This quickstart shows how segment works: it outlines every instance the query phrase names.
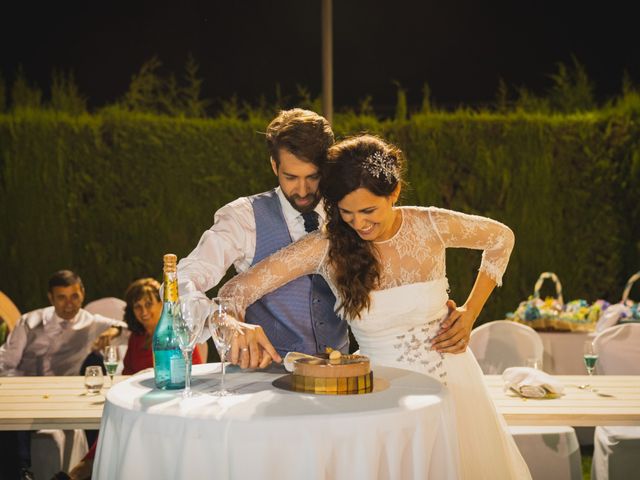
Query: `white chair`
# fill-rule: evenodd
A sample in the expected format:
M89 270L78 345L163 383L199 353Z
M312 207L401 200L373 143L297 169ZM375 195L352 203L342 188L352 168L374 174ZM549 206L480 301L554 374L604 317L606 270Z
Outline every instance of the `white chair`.
M640 374L640 323L629 323L614 326L607 329L597 335L593 342L598 353L598 359L596 367L596 372L600 374L611 375L636 375Z
M85 456L88 450L88 446L84 430L40 430L31 434L31 439L32 471L36 479L49 479L55 474L60 471L68 472L72 468Z
M480 366L485 374L502 374L506 368L516 366L526 366L529 359L537 361L538 365L542 364L544 347L537 332L528 326L508 320L500 320L486 323L473 330L470 341L470 347Z
M124 300L114 297L107 297L95 300L85 305L84 309L93 314L97 314L117 320L123 320L126 303Z
M85 305L84 309L93 314L98 314L110 318L123 321L126 304L124 300L114 297L105 297L92 301ZM118 350L120 360L118 368L115 373L119 374L123 372L123 360L127 350L130 333L128 330L123 330L122 334L112 340L111 344L116 346Z
M580 449L575 431L571 426L552 426L548 427L526 426L508 427L529 469L534 480L582 480ZM541 366L543 357L543 344L537 332L530 327L507 320L500 320L483 324L472 331L469 346L485 374L502 374L505 368L517 366L526 366L532 360Z
M10 331L14 328L19 319L21 315L20 312L15 305L7 295L0 291L0 317L6 322L8 326Z
M591 473L591 479L596 480L610 480L637 478L640 470L640 427L613 427L601 426L595 428L594 441L594 450ZM608 375L640 375L640 324L624 324L608 328L597 335L593 341L598 353L597 373Z

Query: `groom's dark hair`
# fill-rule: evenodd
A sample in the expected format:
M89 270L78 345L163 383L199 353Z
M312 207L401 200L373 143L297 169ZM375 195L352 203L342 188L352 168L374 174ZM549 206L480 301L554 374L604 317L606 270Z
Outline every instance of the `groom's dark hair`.
M328 148L334 143L334 135L328 120L314 112L298 108L287 110L282 110L269 124L265 133L267 146L271 157L279 167L280 162L279 155L280 149L284 149L302 160L320 167L325 159Z

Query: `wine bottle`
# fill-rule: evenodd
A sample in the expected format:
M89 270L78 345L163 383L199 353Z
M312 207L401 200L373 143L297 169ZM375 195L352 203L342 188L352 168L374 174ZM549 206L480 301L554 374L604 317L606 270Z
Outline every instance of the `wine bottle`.
M152 344L155 382L157 389L180 389L185 387L185 362L176 337L173 326L174 322L174 312L177 312L177 305L179 298L177 275L177 257L173 254L166 254L163 258L164 263L163 270L163 281L164 285L162 313L154 332Z

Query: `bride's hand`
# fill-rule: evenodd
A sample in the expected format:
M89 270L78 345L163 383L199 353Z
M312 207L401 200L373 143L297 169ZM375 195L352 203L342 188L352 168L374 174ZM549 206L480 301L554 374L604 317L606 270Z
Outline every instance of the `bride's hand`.
M439 332L432 342L432 348L441 353L463 353L467 348L472 328L478 314L464 305L456 308L455 302L450 299L447 303L450 309L450 313L448 317L442 324Z

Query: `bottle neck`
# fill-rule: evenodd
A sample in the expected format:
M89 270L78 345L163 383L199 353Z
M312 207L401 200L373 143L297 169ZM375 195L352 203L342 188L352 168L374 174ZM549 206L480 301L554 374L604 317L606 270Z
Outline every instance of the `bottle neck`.
M174 270L170 272L164 272L164 281L163 302L170 302L174 303L178 301L179 297L178 290L177 274Z

